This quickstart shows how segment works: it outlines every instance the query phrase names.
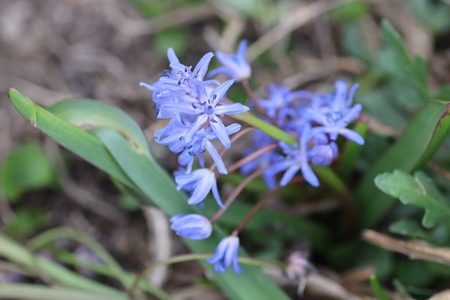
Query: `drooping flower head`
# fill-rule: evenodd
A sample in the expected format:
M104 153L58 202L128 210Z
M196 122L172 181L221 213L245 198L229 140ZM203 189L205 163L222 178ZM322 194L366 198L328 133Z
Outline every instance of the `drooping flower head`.
M171 228L175 231L177 235L185 237L190 239L197 240L208 238L211 234L212 230L212 226L209 220L203 216L196 214L179 214L181 215L176 215L171 218L170 221L172 223Z
M215 265L214 267L216 272L220 273L224 272L232 266L236 274L241 274L242 270L239 265L238 260L239 238L236 236L230 236L223 239L219 244L213 257L207 259L207 262Z
M220 51L216 52L217 59L221 62L222 66L218 68L211 71L208 75L210 78L219 74L223 74L237 81L239 81L250 78L251 74L251 68L246 58L247 46L247 41L243 39L240 43L236 54L226 54Z

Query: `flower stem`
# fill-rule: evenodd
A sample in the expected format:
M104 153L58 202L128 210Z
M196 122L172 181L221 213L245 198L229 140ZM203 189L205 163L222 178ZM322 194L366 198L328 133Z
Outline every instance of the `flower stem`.
M278 143L272 143L260 149L259 149L251 154L246 156L229 167L228 170L230 173L236 170L245 164L256 158L261 155L278 147ZM218 174L215 178L219 178L221 174Z
M255 178L261 175L266 169L267 168L261 168L252 173L243 180L233 191L229 196L226 201L224 205L224 206L228 208L234 201L244 188ZM226 211L223 209L219 209L215 215L214 215L210 218L210 222L213 223L221 217L221 215Z
M273 197L276 193L282 186L278 185L274 188L274 189L268 192L262 196L262 197L250 211L247 215L233 232L232 235L237 235L246 225L256 213L269 199ZM304 178L299 176L300 177L295 177L291 180L289 184L299 183L300 182L304 181Z

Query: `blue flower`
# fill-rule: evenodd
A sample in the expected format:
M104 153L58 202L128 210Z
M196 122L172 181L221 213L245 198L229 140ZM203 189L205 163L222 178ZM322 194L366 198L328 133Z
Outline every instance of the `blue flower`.
M236 236L230 236L223 239L219 244L213 257L207 259L207 263L215 264L214 268L217 273L221 273L224 272L232 266L236 274L241 274L242 270L239 265L238 260L239 238Z
M236 54L227 54L220 52L221 51L216 52L216 56L223 66L213 70L209 72L208 76L211 77L215 76L219 74L223 74L238 81L240 81L244 79L248 79L251 75L251 68L246 58L247 46L247 41L243 39L240 43Z
M266 90L269 100L259 99L260 106L264 108L268 116L272 118L276 118L277 123L281 125L284 120L287 116L291 114L292 109L290 105L294 100L311 97L311 93L307 91L298 91L292 92L288 87L277 84L272 84L267 86Z
M284 159L279 162L272 165L267 171L269 173L274 175L280 172L285 171L280 182L280 186L285 186L295 175L300 169L303 176L307 182L316 187L320 185L317 177L311 168L308 163L308 146L311 136L311 129L309 124L304 126L302 131L299 144L291 146L284 142L278 143L286 155Z
M325 133L329 134L331 140L336 140L338 135L341 135L361 145L364 144L364 139L359 134L352 130L346 128L347 125L357 118L362 108L361 104L355 104L352 108L351 106L354 93L358 86L357 83L353 85L348 93L348 84L342 81L337 81L335 84L336 93L318 96L313 98L311 107L307 109L306 113L310 121L323 125L313 129L314 134Z
M208 238L211 234L212 230L212 226L209 220L203 216L196 214L179 214L181 215L176 215L171 218L170 221L172 223L171 228L175 231L177 235L186 237L190 239L197 240Z
M211 190L218 204L221 208L226 209L221 200L218 190L215 175L211 170L205 168L199 169L193 171L189 174L179 175L174 178L177 184L177 190L183 189L188 191L192 191L192 195L188 200L188 204L193 205L202 203Z
M248 107L239 103L218 105L219 103L227 91L234 82L234 80L228 80L208 93L204 85L200 83L197 84L198 100L194 99L190 101L186 99L182 102L178 103L167 103L160 106L166 109L171 110L175 113L180 113L193 115L197 115L197 118L186 133L185 138L186 142L190 143L196 133L203 125L209 121L209 125L225 148L231 148L231 143L223 123L217 115L228 115L244 113L250 109Z
M171 72L167 71L167 69L157 82L150 84L141 82L140 85L154 92L152 98L158 108L157 117L160 118L170 118L173 116L173 112L160 106L169 103L176 103L183 102L185 98L197 98L197 85L199 81L206 85L219 82L212 80L203 82L203 79L207 71L211 59L214 55L210 52L204 55L192 72L192 66L186 66L180 63L173 49L169 47L167 54L170 64Z

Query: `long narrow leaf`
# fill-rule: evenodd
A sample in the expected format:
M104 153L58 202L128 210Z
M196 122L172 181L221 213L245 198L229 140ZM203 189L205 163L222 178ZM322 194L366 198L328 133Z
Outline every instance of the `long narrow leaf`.
M172 179L151 159L146 154L136 150L125 138L125 134L113 130L94 126L92 130L102 141L106 147L94 136L77 128L68 122L38 106L15 90L11 90L10 95L12 101L19 111L23 115L41 130L48 134L61 144L112 175L129 186L145 194L152 199L169 215L193 212L193 208L186 203L186 198L176 190ZM244 266L244 274L239 276L231 272L215 275L218 282L231 299L288 299L286 295L266 276L257 267ZM194 252L214 252L216 245L225 235L217 227L214 233L208 240L196 241L186 240L186 242ZM204 263L205 268L212 271L212 266ZM70 110L70 105L66 105L65 110ZM71 141L76 138L76 142Z

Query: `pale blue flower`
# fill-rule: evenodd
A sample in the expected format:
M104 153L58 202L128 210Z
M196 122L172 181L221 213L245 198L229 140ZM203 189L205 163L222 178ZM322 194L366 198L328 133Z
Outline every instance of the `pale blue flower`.
M247 79L251 76L251 68L246 58L247 46L247 41L243 39L240 43L236 54L226 54L220 51L216 52L217 59L221 62L222 66L209 72L208 76L211 77L215 76L219 74L223 74L238 81L242 80Z
M230 236L223 239L219 244L213 257L207 259L207 263L215 264L214 268L217 273L221 273L224 272L232 266L236 274L241 274L242 270L239 265L238 260L239 238L236 236Z
M189 174L179 175L174 178L177 184L177 190L183 189L188 191L192 191L192 195L188 200L188 204L193 205L202 203L211 190L218 204L221 208L226 209L222 202L218 191L215 174L209 169L204 168L202 169L198 169L193 171Z
M306 110L306 113L310 121L323 125L314 129L314 134L323 133L327 133L330 137L331 140L336 140L338 135L341 135L361 145L364 144L364 139L356 132L346 128L349 123L350 123L358 117L362 108L361 104L355 104L352 108L351 106L353 96L358 85L354 84L348 92L348 84L342 81L336 81L335 86L336 92L329 94L315 97L312 101L311 107Z
M179 214L181 215L176 215L171 218L170 221L172 223L171 228L175 231L177 235L185 237L191 239L195 240L199 240L207 238L211 235L212 231L212 226L209 220L203 216L196 214Z
M311 168L308 163L308 144L311 137L310 133L311 129L308 123L303 129L300 139L299 144L291 146L284 142L280 142L279 144L286 156L284 159L270 167L267 172L274 175L280 172L285 171L280 181L280 185L283 186L287 185L300 169L303 176L307 182L316 187L320 185L317 177Z

